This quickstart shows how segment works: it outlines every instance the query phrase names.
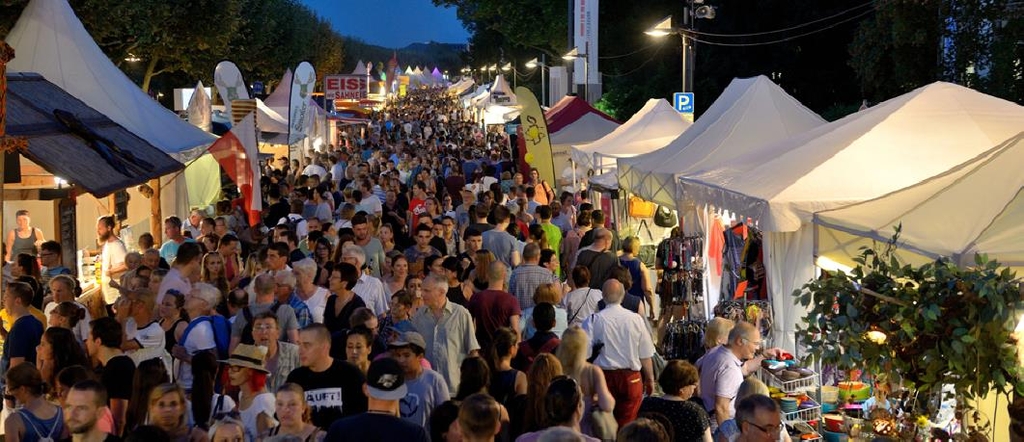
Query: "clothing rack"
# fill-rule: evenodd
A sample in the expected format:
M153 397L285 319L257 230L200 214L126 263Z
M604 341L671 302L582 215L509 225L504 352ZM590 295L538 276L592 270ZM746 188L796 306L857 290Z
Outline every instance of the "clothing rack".
M687 360L692 363L705 354L704 341L704 336L707 322L702 319L686 319L667 324L661 344L661 352L666 360L678 359Z

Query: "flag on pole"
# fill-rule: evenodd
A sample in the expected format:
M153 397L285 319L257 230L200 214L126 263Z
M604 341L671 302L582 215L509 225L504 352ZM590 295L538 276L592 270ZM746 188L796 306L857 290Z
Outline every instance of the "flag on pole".
M250 113L235 125L210 147L209 151L229 176L239 188L242 195L244 209L248 216L250 226L257 226L260 221L260 213L262 209L262 198L260 186L260 170L258 166L258 148L254 113Z
M231 114L231 102L240 99L250 99L248 90L240 72L235 64L229 61L222 61L215 67L215 84L224 104L226 113Z
M291 87L289 110L289 129L288 144L292 145L308 136L310 123L307 118L307 109L309 105L309 99L316 84L316 74L311 64L307 62L301 62L293 72L293 79Z

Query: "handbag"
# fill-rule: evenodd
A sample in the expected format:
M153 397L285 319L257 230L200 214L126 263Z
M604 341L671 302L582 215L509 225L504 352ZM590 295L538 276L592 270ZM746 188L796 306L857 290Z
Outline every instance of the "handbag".
M592 436L606 442L615 441L618 430L618 424L612 412L602 410L595 405L590 415L590 420Z
M665 228L675 227L678 221L674 215L672 210L666 206L658 205L653 217L655 225Z
M629 216L633 218L651 218L655 215L657 206L652 202L647 201L635 195L631 195L629 198Z

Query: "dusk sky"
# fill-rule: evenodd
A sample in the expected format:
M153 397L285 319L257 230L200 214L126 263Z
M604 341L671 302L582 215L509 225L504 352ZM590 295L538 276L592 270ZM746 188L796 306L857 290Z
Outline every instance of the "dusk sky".
M359 38L369 43L390 48L400 48L416 42L435 41L445 43L465 43L468 39L468 33L457 18L455 9L450 9L434 6L431 0L380 0L370 1L348 0L302 0L306 5L331 22L340 34Z

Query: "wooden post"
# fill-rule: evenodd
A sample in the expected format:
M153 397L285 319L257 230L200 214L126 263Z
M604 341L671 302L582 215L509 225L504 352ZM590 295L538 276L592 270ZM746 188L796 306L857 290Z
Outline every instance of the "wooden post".
M153 191L150 200L151 209L150 226L150 232L153 237L155 246L159 248L162 243L162 225L161 188L160 177L150 180L149 184Z
M4 153L11 150L16 151L25 146L27 142L23 139L15 139L6 137L6 95L7 91L6 68L6 64L14 58L14 49L3 41L0 41L0 154ZM3 220L4 187L3 183L4 169L4 161L0 157L0 226L2 226ZM0 277L0 287L3 284L2 277Z

